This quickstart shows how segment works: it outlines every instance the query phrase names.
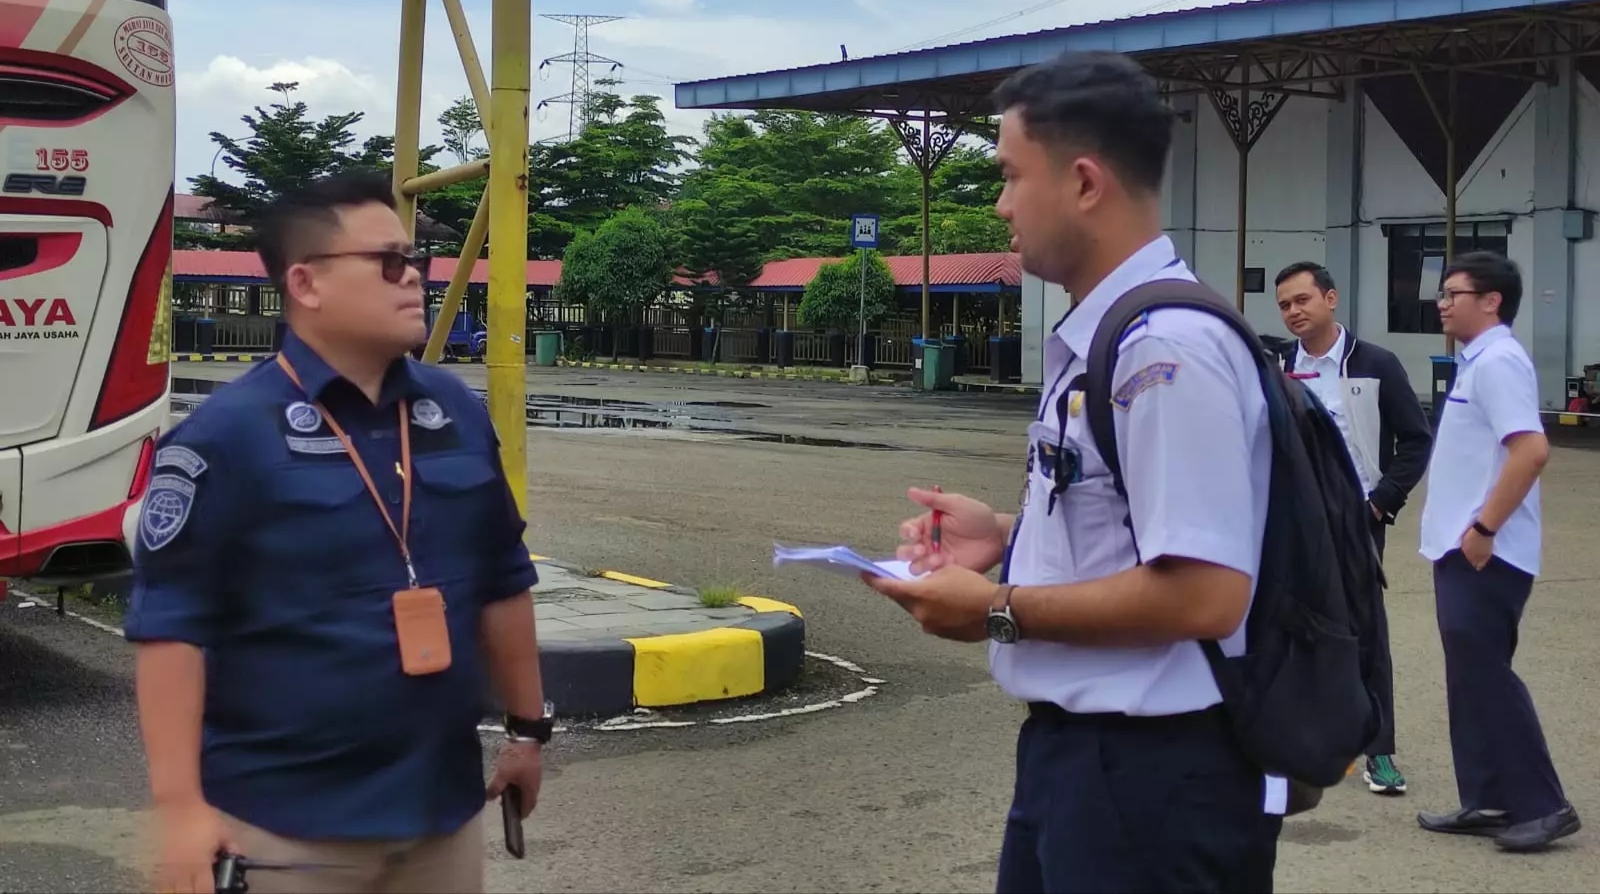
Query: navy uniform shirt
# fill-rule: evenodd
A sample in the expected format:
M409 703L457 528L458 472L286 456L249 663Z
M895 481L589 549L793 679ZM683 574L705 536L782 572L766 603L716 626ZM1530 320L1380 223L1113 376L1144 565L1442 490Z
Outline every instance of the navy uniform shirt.
M483 606L522 594L537 581L486 409L457 377L405 358L389 369L376 407L292 334L282 349L306 388L298 389L275 361L262 363L214 394L161 440L137 535L134 588L124 627L130 642L185 641L205 650L206 682L201 769L204 795L214 807L269 832L300 839L400 839L452 833L485 807L478 723L488 682L477 638ZM409 400L413 472L410 547L420 585L443 591L451 640L452 666L441 673L415 677L402 673L391 598L409 585L399 546L347 453L312 403L313 397L335 416L358 450L399 527L402 501L398 401Z

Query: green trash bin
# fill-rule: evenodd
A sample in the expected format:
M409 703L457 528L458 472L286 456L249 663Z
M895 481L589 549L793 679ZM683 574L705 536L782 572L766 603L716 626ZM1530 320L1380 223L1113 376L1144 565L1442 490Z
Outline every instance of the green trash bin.
M543 367L556 367L560 351L562 334L558 331L535 332L535 360L537 365Z
M930 339L925 342L923 348L922 389L928 391L949 390L952 382L955 349L953 345Z

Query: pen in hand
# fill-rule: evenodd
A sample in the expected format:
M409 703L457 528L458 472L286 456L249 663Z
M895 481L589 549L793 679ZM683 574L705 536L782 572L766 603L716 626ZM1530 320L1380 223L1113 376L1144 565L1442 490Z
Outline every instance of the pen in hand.
M943 513L935 507L931 512L931 530L930 535L932 552L939 552L941 547L942 525ZM934 493L942 493L942 487L936 484L933 489Z

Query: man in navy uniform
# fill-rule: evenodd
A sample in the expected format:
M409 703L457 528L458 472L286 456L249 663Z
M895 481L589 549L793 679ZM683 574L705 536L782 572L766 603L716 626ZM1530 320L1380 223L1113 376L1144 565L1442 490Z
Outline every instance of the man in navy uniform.
M874 577L869 583L904 606L929 633L969 643L990 638L990 670L1003 691L1030 707L1018 741L1015 791L1000 858L1000 892L1270 891L1288 785L1268 777L1238 747L1221 709L1221 695L1198 640L1217 639L1226 655L1241 654L1266 523L1272 448L1265 401L1252 351L1222 319L1190 308L1156 309L1126 331L1112 378L1116 436L1128 497L1119 496L1088 428L1081 379L1097 324L1120 297L1148 281L1194 278L1161 229L1161 189L1174 120L1151 78L1126 56L1077 52L1013 75L996 94L1002 116L997 156L1005 181L996 211L1009 223L1024 270L1065 287L1076 302L1045 346L1045 385L1029 441L1021 511L1015 519L963 495L912 491L912 499L944 514L940 550L931 550L929 515L904 523L902 556L928 575L910 583ZM1003 562L1000 586L983 575Z
M1537 850L1580 829L1579 816L1567 801L1528 690L1512 666L1520 621L1541 561L1542 540L1539 478L1550 454L1540 415L1536 369L1511 329L1523 295L1521 273L1513 262L1497 253L1475 252L1457 257L1446 270L1438 304L1443 330L1462 344L1455 378L1442 413L1429 468L1428 490L1421 521L1420 553L1433 563L1437 618L1445 657L1447 705L1460 808L1450 813L1419 813L1418 822L1429 831L1492 836L1504 850Z
M426 336L422 266L400 221L387 177L355 173L328 178L274 204L256 230L264 266L282 296L290 331L280 355L220 389L162 439L137 534L135 584L125 625L127 639L137 644L137 693L160 834L161 889L210 892L212 857L222 848L260 860L336 865L320 871L259 873L248 878L254 891L482 891L485 848L480 813L509 783L521 791L525 816L537 799L550 721L542 693L530 588L537 579L485 409L457 377L405 357ZM508 735L486 792L479 736L487 669L506 708Z
M1329 411L1338 426L1370 507L1372 535L1381 558L1387 531L1426 469L1432 437L1430 424L1400 360L1386 348L1354 337L1335 318L1340 299L1332 274L1319 263L1301 261L1284 268L1276 278L1276 300L1285 325L1296 339L1283 344L1280 359L1284 370L1301 379ZM1404 794L1408 783L1396 764L1393 670L1387 618L1381 602L1376 613L1378 685L1382 722L1378 735L1368 747L1364 778L1371 792L1388 795Z

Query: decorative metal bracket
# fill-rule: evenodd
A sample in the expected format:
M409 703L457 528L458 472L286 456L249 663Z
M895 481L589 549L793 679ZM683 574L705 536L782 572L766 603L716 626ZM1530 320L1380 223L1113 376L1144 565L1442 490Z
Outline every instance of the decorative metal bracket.
M924 176L930 176L947 157L962 137L969 132L969 123L963 120L945 118L935 121L926 111L921 118L897 117L889 119L913 163Z
M1214 88L1207 91L1218 114L1238 149L1244 152L1250 151L1289 99L1288 93L1268 89L1248 92L1242 109L1239 91L1226 91ZM1241 86L1242 91L1249 88Z

